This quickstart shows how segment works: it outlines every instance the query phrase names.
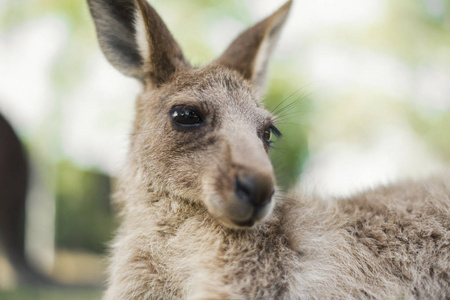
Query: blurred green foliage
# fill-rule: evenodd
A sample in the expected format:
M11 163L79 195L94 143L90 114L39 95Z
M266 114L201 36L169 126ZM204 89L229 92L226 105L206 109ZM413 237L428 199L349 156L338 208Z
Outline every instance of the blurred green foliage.
M103 253L107 247L107 243L111 240L113 230L115 227L110 207L110 194L111 186L109 177L101 173L90 170L84 170L79 168L67 161L62 161L57 168L56 203L56 244L60 247L71 249L83 250L87 250L98 253Z
M426 142L434 151L436 155L440 156L440 158L446 161L450 161L450 112L441 113L437 112L425 113L416 110L410 111L409 118L410 122L414 130L422 136Z
M301 79L292 71L290 72L285 70L281 63L279 66L275 66L269 81L269 88L264 101L266 108L276 116L275 123L282 134L282 137L274 140L273 146L271 152L271 158L274 168L278 184L283 190L287 190L297 182L303 165L308 155L307 139L308 129L308 118L311 108L311 100L307 90L301 86Z

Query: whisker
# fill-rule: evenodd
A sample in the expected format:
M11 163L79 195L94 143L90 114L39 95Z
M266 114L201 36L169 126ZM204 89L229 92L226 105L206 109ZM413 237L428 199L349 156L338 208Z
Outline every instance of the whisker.
M299 92L302 88L300 88L298 89L292 93L286 98L278 104L275 108L271 110L271 113L276 115L277 113L277 111L278 107L279 107L288 100L294 95Z
M301 103L309 99L312 94L313 93L309 93L307 94L303 94L299 96L294 100L285 106L279 107L283 104L288 100L289 100L292 95L287 98L280 103L276 108L280 107L280 108L271 112L275 115L278 115L279 113L284 111L286 108L291 106L295 104Z

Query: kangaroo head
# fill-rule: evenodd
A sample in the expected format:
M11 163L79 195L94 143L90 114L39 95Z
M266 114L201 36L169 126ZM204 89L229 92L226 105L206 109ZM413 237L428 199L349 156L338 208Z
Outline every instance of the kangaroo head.
M274 117L261 106L259 97L264 87L268 59L289 11L291 0L269 17L239 35L220 58L205 67L192 67L184 57L182 51L155 10L144 0L88 0L91 13L94 19L101 48L111 64L124 74L142 81L144 88L137 101L136 116L130 147L131 161L144 184L154 191L189 201L203 203L210 214L226 226L236 228L249 228L269 215L272 209L275 180L272 166L269 157L271 134L280 134L273 123Z

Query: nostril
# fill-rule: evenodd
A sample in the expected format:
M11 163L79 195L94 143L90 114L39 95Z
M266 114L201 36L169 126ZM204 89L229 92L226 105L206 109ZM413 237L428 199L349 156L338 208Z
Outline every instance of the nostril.
M235 192L238 198L255 206L262 207L270 203L274 190L273 183L271 179L267 179L264 177L258 178L257 176L247 175L239 175L235 177Z
M254 192L254 184L250 178L248 177L242 177L236 176L235 179L235 191L237 195L240 199L245 201L248 202L252 202L252 196Z

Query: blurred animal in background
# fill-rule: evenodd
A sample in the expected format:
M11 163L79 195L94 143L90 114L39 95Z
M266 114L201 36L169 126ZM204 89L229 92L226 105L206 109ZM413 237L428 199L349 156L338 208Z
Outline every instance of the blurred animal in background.
M0 242L7 256L18 276L19 282L23 284L42 285L47 285L52 284L52 280L43 275L30 264L27 259L25 253L25 216L26 200L29 178L29 167L25 151L13 129L4 117L0 114Z
M397 299L448 299L450 294L450 179L446 176L423 182L409 182L360 194L348 199L324 199L300 193L288 197L275 193L275 180L269 154L274 135L281 135L276 126L276 118L262 107L259 96L263 93L268 59L280 34L292 3L288 2L272 15L239 35L220 58L207 66L193 67L187 62L180 48L154 9L144 0L88 0L102 50L113 66L126 75L134 77L143 83L144 88L137 101L137 108L128 159L121 176L115 199L119 208L122 223L112 248L109 285L104 299Z
M18 286L34 286L42 288L53 288L94 290L99 288L99 283L66 283L47 275L32 264L26 254L25 244L26 218L26 201L30 183L30 164L28 161L26 152L19 139L11 126L4 117L0 114L0 246L14 270L17 280Z

